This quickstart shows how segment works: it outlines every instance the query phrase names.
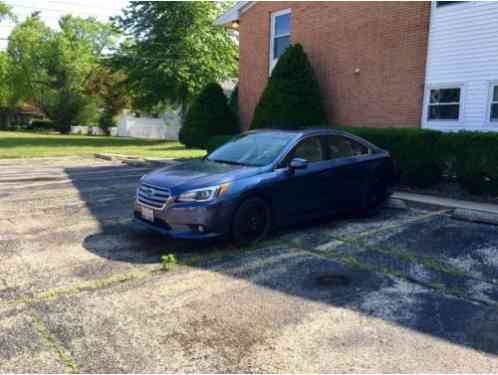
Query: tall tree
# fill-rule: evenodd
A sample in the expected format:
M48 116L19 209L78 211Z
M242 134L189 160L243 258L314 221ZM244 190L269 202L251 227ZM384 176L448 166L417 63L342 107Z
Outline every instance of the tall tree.
M2 20L5 18L10 18L11 20L15 20L16 18L12 11L11 7L5 3L1 1L0 2L0 20Z
M208 82L225 80L236 76L238 65L238 55L236 42L224 29L213 24L214 20L226 8L226 3L202 1L196 2L161 2L139 1L132 3L123 11L123 15L115 19L115 24L123 31L127 38L115 55L114 66L126 73L131 90L135 95L136 103L144 109L161 103L186 105Z
M110 24L101 23L93 18L84 18L69 16L63 16L59 22L60 31L54 31L47 27L40 18L38 14L34 14L14 28L9 41L8 52L12 61L12 75L16 82L16 90L19 97L36 105L46 113L56 124L61 132L65 133L70 130L70 126L78 122L87 120L89 114L95 116L97 110L89 111L88 107L96 107L95 103L96 97L88 94L88 86L93 76L98 70L105 50L113 46L116 32Z

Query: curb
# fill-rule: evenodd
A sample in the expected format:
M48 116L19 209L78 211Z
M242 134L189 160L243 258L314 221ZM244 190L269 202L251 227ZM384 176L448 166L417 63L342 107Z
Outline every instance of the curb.
M497 214L475 210L457 208L451 213L451 217L455 219L472 222L483 223L487 224L498 225L498 214Z
M386 203L386 207L403 209L404 208L408 208L410 204L426 205L447 208L453 210L448 214L451 218L464 221L481 223L494 225L498 225L498 206L492 205L487 205L483 206L482 204L466 201L461 201L449 200L442 198L431 196L426 196L420 197L416 195L408 195L404 193L400 194L394 193L392 198L389 199ZM472 208L472 204L477 207ZM402 204L399 203L401 200Z
M156 167L167 166L175 164L180 160L174 159L155 159L143 158L136 156L132 156L119 154L107 153L96 153L94 156L95 158L110 161L120 161L125 164L132 166L139 167Z

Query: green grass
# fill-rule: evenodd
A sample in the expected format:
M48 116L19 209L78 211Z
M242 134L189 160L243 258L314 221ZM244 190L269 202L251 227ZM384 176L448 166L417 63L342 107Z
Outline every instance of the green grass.
M171 141L149 140L125 138L92 136L72 135L46 134L23 132L0 131L0 159L13 158L22 158L68 156L80 156L93 155L97 153L112 153L151 158L185 158L200 157L205 155L205 151L197 149L186 149L180 142Z

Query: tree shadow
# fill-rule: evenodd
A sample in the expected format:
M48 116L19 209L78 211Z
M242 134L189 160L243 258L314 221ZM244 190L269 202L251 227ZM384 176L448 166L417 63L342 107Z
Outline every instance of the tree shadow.
M225 240L213 240L208 242L182 241L170 239L151 231L135 227L131 221L135 191L140 175L146 172L133 173L134 169L128 166L118 167L102 167L99 171L92 167L90 172L100 172L105 179L80 178L86 168L67 168L65 172L73 182L94 218L100 223L101 230L86 237L83 244L86 249L104 259L139 264L151 264L159 262L162 254L174 254L178 260L188 262L194 267L212 272L216 272L291 296L327 305L349 309L365 315L375 317L411 330L494 355L498 355L498 314L496 306L489 306L454 297L387 274L340 264L335 261L314 254L293 249L291 242L278 240L295 234L311 231L322 225L333 226L341 222L341 218L326 219L304 224L273 233L267 242L258 247L250 249L236 249ZM101 198L111 191L121 199L106 201ZM95 193L94 187L104 187L103 194Z

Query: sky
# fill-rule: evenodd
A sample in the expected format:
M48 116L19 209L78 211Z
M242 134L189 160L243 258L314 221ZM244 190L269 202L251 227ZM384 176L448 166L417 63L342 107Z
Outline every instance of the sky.
M120 9L126 6L129 0L46 0L1 0L11 6L19 21L20 22L32 13L36 11L41 11L41 17L49 27L57 29L58 20L62 15L69 14L85 17L94 17L102 21L106 21L112 16L120 14ZM4 20L0 22L0 49L5 49L8 43L7 39L12 29L15 25L9 20Z

